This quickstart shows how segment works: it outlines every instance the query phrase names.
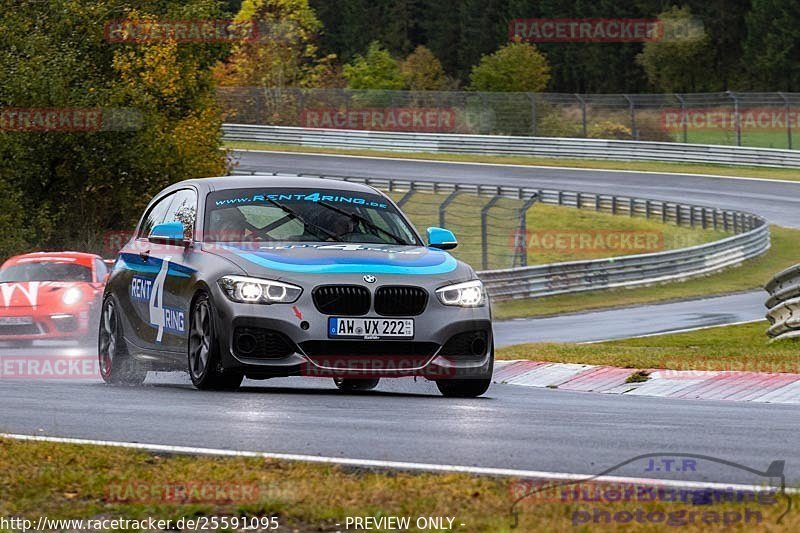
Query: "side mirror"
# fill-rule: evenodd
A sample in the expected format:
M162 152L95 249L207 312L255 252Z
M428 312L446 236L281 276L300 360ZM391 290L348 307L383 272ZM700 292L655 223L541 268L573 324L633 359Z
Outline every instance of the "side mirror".
M454 234L447 229L435 227L429 227L427 231L429 247L444 250L448 250L456 248L458 244L458 242Z
M156 225L151 231L148 240L153 243L162 244L186 246L189 242L185 237L185 226L180 222L170 222Z

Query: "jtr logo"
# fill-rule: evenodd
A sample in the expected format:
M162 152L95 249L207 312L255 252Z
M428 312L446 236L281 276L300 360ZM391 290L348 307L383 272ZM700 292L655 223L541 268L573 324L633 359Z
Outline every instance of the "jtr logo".
M6 308L11 307L14 300L14 296L17 291L24 295L27 300L27 305L37 308L38 302L38 295L40 284L39 282L32 282L24 284L0 284L0 290L2 294L3 302ZM26 306L24 304L20 306Z

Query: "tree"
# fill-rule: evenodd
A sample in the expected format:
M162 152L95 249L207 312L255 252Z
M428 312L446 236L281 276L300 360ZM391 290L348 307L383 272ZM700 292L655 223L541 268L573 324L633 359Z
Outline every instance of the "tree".
M749 85L757 90L772 91L776 90L793 91L800 90L800 30L797 23L800 18L800 4L795 1L769 0L753 0L751 11L746 15L747 35L744 45L745 68L749 78Z
M179 44L173 41L110 43L104 36L104 25L110 18L149 20L221 19L227 17L209 0L182 1L144 0L127 3L107 0L53 0L47 4L22 2L0 14L0 69L9 75L0 77L0 106L9 108L77 110L90 109L103 111L99 128L88 131L15 131L7 126L0 134L0 174L4 183L3 198L14 198L24 214L13 214L10 223L25 229L24 244L40 247L73 246L100 250L100 236L108 229L131 229L152 195L164 186L184 179L223 174L227 171L226 155L221 149L220 121L214 103L214 87L209 68L224 54L227 44Z
M544 90L550 78L550 68L544 55L540 53L534 45L523 43L515 42L504 46L491 55L486 55L481 58L480 63L473 68L470 78L470 89L478 91L495 92L540 92Z
M429 91L446 90L449 84L446 76L441 64L438 59L429 49L424 46L420 45L401 63L401 68L407 89L418 91Z
M257 37L236 44L226 62L217 66L215 75L222 86L256 86L272 88L287 87L317 87L335 56L320 58L315 41L322 27L320 22L307 0L245 0L234 20L238 22L256 21Z
M708 36L700 22L693 17L688 7L678 8L674 6L658 16L664 26L664 36L662 40L645 43L643 51L636 58L637 63L643 67L651 85L661 92L695 92L706 89L714 81L707 73L711 58Z
M376 40L369 45L366 55L357 55L352 62L344 66L344 76L348 83L348 87L352 89L376 89L399 90L404 88L405 82L398 62Z

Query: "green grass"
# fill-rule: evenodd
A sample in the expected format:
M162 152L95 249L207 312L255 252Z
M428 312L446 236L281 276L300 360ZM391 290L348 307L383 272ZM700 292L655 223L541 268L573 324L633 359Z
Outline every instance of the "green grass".
M773 226L771 230L772 234L772 247L767 253L758 258L750 260L739 266L719 273L682 282L675 282L639 288L606 290L583 294L571 294L535 299L525 299L496 303L493 307L496 319L504 319L533 316L545 316L603 308L642 305L647 303L696 298L753 290L762 287L778 272L800 262L800 230L789 229Z
M410 158L434 161L463 162L537 166L572 167L578 168L702 174L773 179L792 181L800 181L800 169L790 169L749 167L726 165L682 163L638 162L580 159L531 157L525 156L489 156L465 154L451 154L416 152L402 152L379 150L326 148L328 147L300 147L296 146L253 142L236 141L225 143L225 147L231 149L277 151L365 156L392 158ZM341 174L347 174L344 169ZM411 176L397 176L407 178Z
M749 147L788 149L788 138L785 130L779 131L778 130L752 131L744 130L742 133L742 146ZM724 145L735 146L737 143L737 138L735 130L719 130L693 131L689 130L687 133L687 143ZM798 135L800 132L793 130L792 149L796 149L800 147ZM683 142L683 137L682 133L674 133L673 136L677 142Z
M527 227L533 232L529 241L528 265L565 261L593 259L639 253L648 253L690 246L720 239L728 235L723 232L682 227L657 221L565 207L536 204L527 212ZM455 256L473 266L476 270L514 267L514 236L519 227L518 212L524 202L508 199L501 199L489 212L487 238L488 245L487 254L488 263L484 266L482 256L480 210L491 199L462 193L448 206L445 223L459 238L459 247L453 251ZM448 195L442 194L415 193L403 207L417 228L424 232L427 227L439 225L438 207ZM600 246L580 246L579 238L593 239L605 237L606 232L618 232L639 238L638 246L619 246L616 241L602 240ZM399 200L404 193L390 193L394 200Z
M567 503L530 498L519 504L519 528L511 530L511 504L518 496L531 493L531 486L512 479L463 475L390 472L260 459L220 458L160 455L112 447L26 442L0 439L0 517L25 517L36 522L41 515L51 519L148 518L177 520L183 517L223 516L278 517L282 531L304 532L345 530L345 517L408 516L412 518L434 516L454 516L454 531L476 532L547 531L564 532L591 531L585 526L575 528L572 523L572 512L598 506L604 511L632 511L638 509L676 513L696 510L689 504L659 502ZM126 487L172 487L180 485L257 487L249 492L258 496L245 503L166 503L158 498L148 497L136 503L122 502L111 496L128 493ZM778 504L757 506L772 531L796 531L800 526L799 513L789 514L780 527L773 524L786 507L785 498ZM704 506L700 510L718 512L742 510L744 504L718 503ZM631 524L603 525L603 531L630 531ZM684 526L681 530L702 531L709 527L698 520L695 524Z
M498 350L497 357L501 359L526 359L540 361L604 365L636 369L711 370L800 373L800 344L790 340L769 343L765 333L768 326L766 320L746 324L708 328L689 332L654 336L589 344L555 343L538 343L518 345Z

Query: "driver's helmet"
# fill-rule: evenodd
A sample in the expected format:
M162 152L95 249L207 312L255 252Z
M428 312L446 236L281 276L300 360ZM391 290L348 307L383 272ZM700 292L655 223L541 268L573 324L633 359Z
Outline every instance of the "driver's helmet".
M222 242L244 242L248 223L243 213L237 208L214 210L211 216L211 227L212 234L207 236L207 240Z

